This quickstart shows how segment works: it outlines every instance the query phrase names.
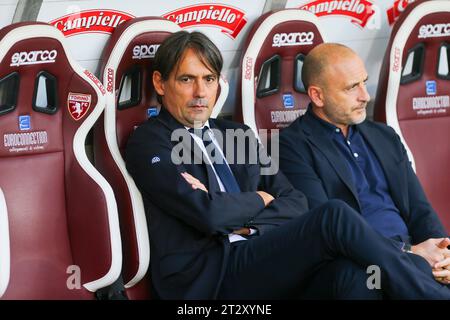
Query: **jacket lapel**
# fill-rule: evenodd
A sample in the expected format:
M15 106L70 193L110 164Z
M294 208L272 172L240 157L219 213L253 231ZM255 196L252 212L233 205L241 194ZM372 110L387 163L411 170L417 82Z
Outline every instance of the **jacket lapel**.
M221 191L219 186L213 170L210 164L204 163L203 158L203 154L200 148L197 148L195 142L190 134L186 131L188 139L182 139L181 143L182 143L184 150L191 150L190 160L191 159L193 160L193 164L200 165L206 170L207 176L207 187L210 192ZM174 130L181 129L185 130L185 127L181 124L163 107L162 107L160 112L157 118L162 124L169 128L171 134ZM181 142L175 141L171 143L175 145Z
M219 130L221 132L223 141L220 141L220 139L215 139L218 141L223 153L232 172L242 192L246 190L245 186L247 185L247 172L245 169L245 165L241 165L237 164L237 152L243 152L238 150L238 147L236 143L232 143L233 149L233 157L227 157L227 143L226 128L222 128L216 123L214 119L209 119L209 122L211 129ZM248 148L248 144L244 147Z
M384 172L388 185L390 189L392 198L394 202L401 211L404 207L402 204L402 196L399 191L402 190L401 181L405 181L398 175L404 170L398 170L397 166L401 160L397 158L397 152L391 148L391 144L383 143L387 137L382 136L378 130L372 130L366 120L363 124L358 125L358 129L375 154Z
M356 188L352 182L351 173L342 156L330 137L323 129L319 122L311 117L311 109L308 109L302 120L304 123L303 130L308 140L323 154L335 171L338 176L351 192L360 207Z

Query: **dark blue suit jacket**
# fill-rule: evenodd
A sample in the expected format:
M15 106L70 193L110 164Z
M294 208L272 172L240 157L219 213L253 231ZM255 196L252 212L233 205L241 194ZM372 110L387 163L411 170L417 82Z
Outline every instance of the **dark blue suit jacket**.
M259 230L259 235L307 211L307 201L303 194L295 189L281 173L271 176L261 176L259 163L229 164L242 192L238 193L221 192L211 167L204 164L173 164L171 157L172 149L179 144L170 140L172 132L177 129L186 130L163 107L159 116L151 119L136 129L129 140L126 151L127 168L143 195L149 227L151 251L151 272L153 285L159 296L164 299L207 299L216 297L227 263L230 247L227 234L244 226L251 226ZM225 137L225 129L248 129L248 127L228 121L210 119L210 127L221 131ZM181 177L181 172L188 172L202 182L210 192L195 190ZM256 190L263 190L274 196L275 200L266 208L260 196L256 194ZM258 146L249 144L247 139L245 151ZM192 138L188 133L188 144L192 144ZM193 158L199 154L191 154Z
M324 131L322 126L310 115L312 109L308 109L307 113L295 121L280 133L280 168L294 186L306 195L311 209L316 207L331 199L341 199L359 212L361 211L358 200L356 188L353 184L349 170L339 151ZM373 150L383 169L388 183L392 198L407 226L413 244L419 243L427 239L447 236L445 230L427 199L421 186L411 166L404 148L398 136L393 129L385 125L367 120L357 126L359 131Z

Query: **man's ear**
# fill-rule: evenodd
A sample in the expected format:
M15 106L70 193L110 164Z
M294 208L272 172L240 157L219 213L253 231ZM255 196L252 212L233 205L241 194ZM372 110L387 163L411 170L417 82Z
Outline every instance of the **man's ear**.
M162 78L161 73L158 71L154 71L152 77L154 87L158 95L163 96L164 96L164 82Z
M324 98L322 88L314 85L310 85L308 88L307 92L313 104L318 107L323 107L324 105Z

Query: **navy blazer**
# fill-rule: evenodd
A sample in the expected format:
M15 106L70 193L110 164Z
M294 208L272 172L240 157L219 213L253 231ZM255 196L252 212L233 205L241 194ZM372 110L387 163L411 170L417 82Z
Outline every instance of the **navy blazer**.
M352 181L349 169L339 151L318 122L311 115L312 110L309 108L305 115L299 118L280 133L280 168L294 186L306 195L311 209L316 207L331 199L339 199L344 201L357 211L361 212L356 189ZM367 120L357 126L359 131L370 146L378 159L385 174L392 198L407 226L413 245L431 238L447 237L446 232L437 215L427 199L418 179L413 170L404 147L399 137L392 128L383 124Z
M158 117L150 119L135 130L128 142L126 153L126 167L142 193L149 227L151 251L151 272L153 285L159 296L164 299L207 299L216 297L227 263L230 247L227 234L244 226L251 226L259 230L259 235L307 211L307 201L305 196L294 188L281 173L270 176L260 176L260 165L256 163L234 164L230 162L230 167L241 189L242 193L231 193L221 192L211 166L203 164L174 164L171 158L172 148L179 146L178 141L171 141L171 134L176 129L186 129L168 113L163 107ZM248 130L247 126L223 120L209 119L211 129L219 129L225 138L225 129L239 129ZM181 172L188 172L202 182L208 189L208 193L198 189L194 190L181 176ZM271 204L265 208L262 198L254 191L264 190L276 198ZM247 139L245 148L254 148L258 145L250 145ZM183 141L190 144L194 141L189 134L189 141ZM199 156L191 153L192 157Z

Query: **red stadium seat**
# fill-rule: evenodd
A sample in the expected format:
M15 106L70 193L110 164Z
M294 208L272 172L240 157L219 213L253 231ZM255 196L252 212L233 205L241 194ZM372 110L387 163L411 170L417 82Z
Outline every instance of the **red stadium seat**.
M323 35L320 30L317 16L307 11L296 9L289 9L280 11L267 13L259 18L253 26L243 47L243 58L241 64L241 90L242 108L237 107L235 120L242 121L258 134L258 129L281 129L287 126L299 116L305 112L310 101L305 91L301 78L301 71L304 58L313 47L324 42Z
M0 297L2 297L7 288L9 283L10 273L10 249L9 228L8 215L5 198L2 190L0 187Z
M61 32L52 26L42 23L20 23L11 25L0 30L0 134L3 142L0 147L0 232L0 296L4 299L95 299L94 292L113 283L120 275L122 261L118 215L112 188L89 161L85 148L86 136L104 109L105 102L103 85L88 71L82 68L70 57L64 44L65 39Z
M96 125L94 131L94 150L96 166L113 186L118 204L124 259L122 273L128 299L150 299L150 284L146 276L150 260L149 236L142 197L130 175L128 174L123 157L128 138L135 127L146 121L149 116L158 115L159 109L152 83L150 70L154 55L160 43L170 34L181 29L175 23L161 18L151 17L143 17L129 20L118 27L113 34L107 45L103 54L104 63L102 67L103 81L106 88L106 106L103 118Z
M450 233L450 204L448 200L450 188L450 146L448 142L450 135L450 5L450 1L419 1L409 5L394 26L382 66L375 104L374 115L375 120L385 122L396 130L407 150L408 155L425 190L426 194L432 205L439 215L446 228Z
M146 274L148 270L150 259L149 237L142 197L134 182L127 171L123 157L127 141L134 128L153 116L158 114L160 108L152 82L151 70L154 55L160 43L171 33L181 30L175 23L158 17L142 17L127 21L118 27L113 34L103 54L104 65L102 66L103 82L107 90L106 95L106 106L103 119L96 125L94 133L94 150L96 166L113 186L118 204L123 243L123 269L122 274L128 299L151 299L150 291L149 278ZM228 83L222 78L220 84L221 91L211 116L215 117L219 114L228 93Z

